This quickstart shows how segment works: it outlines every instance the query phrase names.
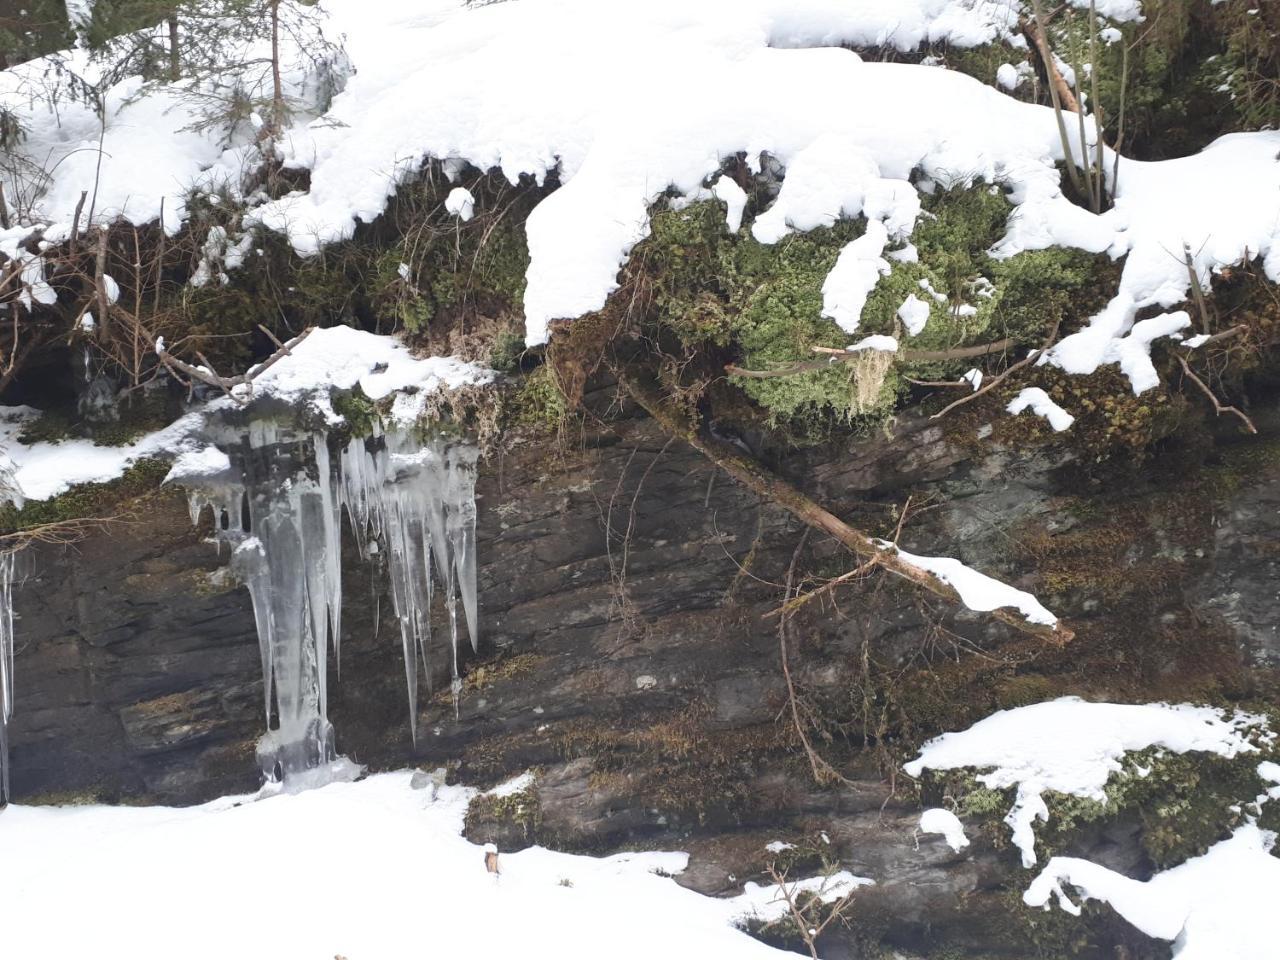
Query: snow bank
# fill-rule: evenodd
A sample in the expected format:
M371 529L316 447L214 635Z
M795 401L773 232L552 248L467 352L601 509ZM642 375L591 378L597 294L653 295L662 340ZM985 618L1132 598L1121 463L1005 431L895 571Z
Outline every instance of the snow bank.
M1025 867L1036 864L1034 820L1047 821L1049 812L1041 794L1048 790L1103 802L1104 788L1111 774L1120 770L1125 753L1157 746L1178 753L1205 751L1228 757L1255 750L1249 734L1267 729L1264 718L1239 712L1229 715L1208 707L1162 704L1132 705L1088 702L1070 697L995 713L963 732L947 733L926 743L917 758L903 767L910 776L919 777L925 769L943 770L970 767L989 770L977 779L991 789L1018 788L1014 804L1006 818Z
M360 388L372 399L379 400L396 393L391 419L411 423L431 394L492 381L493 371L452 357L416 357L396 339L340 326L316 330L252 382L254 398L271 397L295 406L308 405L331 426L343 421L330 404L330 391ZM223 396L200 406L168 427L123 446L98 446L80 439L26 445L16 441L25 424L40 413L29 407L0 408L0 470L9 469L23 499L40 501L59 494L78 483L107 482L120 476L128 466L144 458L175 459L170 479L207 475L226 468L225 459L203 438L206 415L233 409L235 402Z
M6 956L111 960L225 960L229 957L349 957L361 960L404 960L407 944L424 943L434 956L554 957L558 960L671 957L794 958L749 937L734 926L750 915L776 916L783 909L774 887L752 887L739 898L719 901L682 888L670 878L688 863L682 853L627 853L601 858L560 854L536 846L518 853L499 852L500 877L486 873L483 848L460 837L470 790L456 786L414 791L407 771L270 799L228 798L193 808L11 807L0 820L5 869L0 874ZM317 882L273 884L269 909L264 909L262 884L247 882L264 856L275 857L279 868ZM830 899L867 880L840 874L802 882ZM76 904L76 923L65 922L67 903ZM208 922L211 902L227 922Z
M1276 891L1280 890L1280 860L1271 853L1276 836L1248 823L1204 854L1140 883L1090 861L1067 857L1053 857L1022 897L1028 905L1047 908L1053 897L1065 911L1078 915L1081 908L1070 900L1064 885L1074 886L1082 898L1103 900L1143 933L1155 938L1174 941L1174 960L1269 960L1280 954L1280 937L1275 924Z
M862 212L895 239L907 239L919 201L906 178L920 173L923 186L984 180L1004 184L1018 207L997 255L1059 244L1128 257L1116 300L1085 329L1062 341L1048 359L1075 373L1095 370L1145 305L1183 300L1189 281L1178 251L1188 247L1203 281L1227 264L1259 256L1270 278L1280 281L1280 132L1231 135L1193 157L1157 163L1121 162L1114 209L1097 217L1063 198L1054 164L1063 152L1053 112L951 71L909 64L867 63L836 44L914 47L928 39L967 47L1014 35L1018 4L964 0L674 0L525 0L470 9L439 0L407 7L398 0L332 0L330 32L343 34L356 71L323 118L291 128L279 146L288 165L311 170L308 190L262 204L252 218L287 234L297 250L310 254L379 215L398 185L429 156L543 181L553 170L563 185L535 208L528 222L530 261L524 306L529 344L545 342L552 319L576 317L603 305L632 246L648 233L648 206L664 193L699 195L724 158L741 152L754 167L766 151L789 169L779 200L752 227L762 241ZM131 102L129 80L110 95L98 215L147 221L164 209L169 230L186 214L181 197L188 186L237 177L245 155L185 129L192 117L164 90ZM42 118L27 152L55 170L37 212L52 239L65 234L79 192L91 186L99 155L97 119L70 109L61 129ZM827 314L850 331L883 263L874 232L833 274ZM1108 0L1097 7L1104 16L1131 20L1141 13L1136 0ZM695 91L748 90L752 97L700 96ZM4 102L22 106L11 81L0 89ZM724 184L730 227L739 200ZM655 49L673 69L655 68Z

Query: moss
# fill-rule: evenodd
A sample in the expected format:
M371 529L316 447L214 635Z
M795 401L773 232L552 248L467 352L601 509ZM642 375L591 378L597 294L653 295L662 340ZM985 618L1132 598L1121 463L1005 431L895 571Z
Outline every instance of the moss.
M488 364L491 368L501 373L513 374L519 371L521 359L526 351L523 335L514 331L503 331L496 336L489 355Z
M1177 754L1154 748L1125 755L1122 769L1110 777L1101 800L1048 791L1042 794L1049 812L1048 821L1036 825L1036 847L1041 858L1079 852L1075 845L1083 830L1123 820L1134 821L1140 828L1140 844L1156 869L1166 869L1200 855L1242 823L1250 810L1245 806L1267 786L1257 772L1258 761L1271 755L1271 750L1228 758L1201 752ZM973 821L998 846L1008 846L1007 828L1002 821L1015 802L1015 789L995 790L982 786L969 774L931 773L930 797L940 792L955 799L958 814Z
M525 377L514 394L507 402L506 418L512 425L550 432L560 429L568 414L566 400L554 377L552 369L548 366L541 366Z
M546 662L547 656L535 654L518 654L513 656L504 656L482 663L471 665L462 679L463 695L485 691L495 684L524 676L532 672ZM453 693L446 689L438 692L433 699L437 703L448 703L452 701Z
M358 385L350 390L334 392L331 398L331 404L335 413L342 417L344 422L339 432L338 445L340 446L350 439L371 436L382 421L382 412L377 403L368 397Z
M474 842L495 842L500 839L509 846L513 840L533 841L538 838L542 820L541 807L534 784L525 789L502 796L481 794L472 799L467 809L464 822L466 836Z
M168 462L154 459L142 459L129 466L119 478L110 482L77 484L62 494L42 501L30 501L20 511L8 503L0 507L0 533L10 533L60 521L104 517L120 511L132 501L158 490L169 469Z

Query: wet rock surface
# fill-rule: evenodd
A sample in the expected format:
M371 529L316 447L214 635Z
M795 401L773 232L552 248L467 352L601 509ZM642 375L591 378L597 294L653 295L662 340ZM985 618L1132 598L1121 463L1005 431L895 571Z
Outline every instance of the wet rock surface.
M927 955L931 943L988 955L1026 956L1025 928L993 921L1019 909L1010 896L1024 878L1000 830L975 830L961 854L915 829L922 804L937 806L892 769L917 738L970 723L994 709L1067 693L1134 698L1248 696L1280 663L1275 610L1280 591L1280 470L1241 468L1228 484L1191 485L1185 474L1093 482L1067 448L993 449L924 420L900 419L894 434L765 460L852 524L891 537L909 495L913 506L901 542L915 552L948 554L1033 592L1080 632L1075 649L1056 652L882 579L834 592L792 621L789 663L805 703L842 718L817 745L848 780L837 786L816 786L791 724L774 611L792 561L811 588L851 568L849 558L627 408L563 445L552 439L514 441L482 462L478 487L481 648L464 662L465 688L456 707L448 693L446 650L435 650L436 693L425 697L415 745L410 736L399 641L384 580L346 543L341 674L331 663L329 712L343 752L372 768L449 766L449 776L488 787L532 768L538 777L519 805L475 811L470 836L509 848L535 842L598 853L624 846L689 849L693 860L680 882L708 894L724 893L761 874L771 840L798 845L797 873L829 860L877 882L859 895L854 931L836 934L826 956L863 956L866 942L889 943ZM248 592L231 582L206 530L193 529L180 491L158 495L141 518L103 530L74 547L32 550L17 596L17 710L13 723L12 778L17 801L75 799L186 804L257 787L253 747L264 726L259 654ZM1139 875L1150 871L1132 823L1082 834L1074 850ZM1161 957L1169 953L1099 913L1081 955ZM871 660L912 678L890 712L867 667ZM1280 416L1261 412L1262 445L1277 443Z

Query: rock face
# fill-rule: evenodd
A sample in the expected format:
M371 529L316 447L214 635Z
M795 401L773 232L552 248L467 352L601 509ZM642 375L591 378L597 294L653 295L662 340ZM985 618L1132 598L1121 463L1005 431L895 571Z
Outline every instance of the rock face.
M845 782L817 786L796 736L781 668L777 608L789 569L810 588L851 568L848 557L625 406L563 446L552 439L513 441L482 464L479 488L481 655L465 663L466 687L456 709L445 688L424 704L416 746L410 738L398 637L383 583L353 550L346 558L341 678L331 666L330 711L342 752L373 767L451 765L451 776L487 787L533 767L536 783L509 803L477 803L467 824L471 838L511 847L535 841L596 852L627 844L690 850L693 863L680 881L710 894L732 890L764 867L768 841L795 842L797 872L831 860L878 883L859 896L853 931L837 933L824 956L863 956L867 944L1026 956L1027 931L1014 896L1024 880L1000 830L971 830L972 846L960 853L915 829L924 796L895 767L922 737L969 723L992 710L1066 693L1137 698L1247 696L1272 681L1280 653L1274 608L1280 589L1276 544L1280 472L1252 462L1234 466L1235 439L1222 440L1206 469L1190 473L1176 462L1101 478L1065 448L993 448L935 422L901 418L893 435L764 460L853 524L892 537L908 495L912 501L901 543L915 552L949 554L1034 592L1079 632L1071 650L1052 650L879 578L839 588L808 604L785 638L802 709L822 719L809 734ZM175 491L157 495L143 515L75 546L35 550L18 593L17 707L12 762L16 798L189 803L257 786L253 747L264 726L260 665L250 602ZM1122 821L1080 836L1071 850L1140 874L1153 868L1138 843L1139 824ZM1077 935L1082 956L1167 956L1167 952L1100 914ZM1274 450L1280 417L1257 415L1266 436L1250 450ZM591 399L604 411L613 392L606 384ZM445 651L437 650L436 680L447 677Z

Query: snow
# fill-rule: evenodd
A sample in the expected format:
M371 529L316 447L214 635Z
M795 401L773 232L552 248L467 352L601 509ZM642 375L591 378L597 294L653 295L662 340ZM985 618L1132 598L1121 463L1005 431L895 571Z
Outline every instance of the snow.
M1069 857L1053 857L1022 897L1028 905L1048 907L1053 897L1066 912L1079 915L1080 907L1071 900L1064 886L1074 886L1082 898L1101 900L1149 937L1172 941L1174 960L1271 960L1280 948L1274 920L1276 891L1280 889L1280 859L1271 854L1277 837L1251 823L1238 827L1231 837L1214 845L1205 854L1158 874L1143 883L1086 860Z
M1074 423L1074 417L1061 408L1041 387L1029 387L1022 390L1007 406L1007 412L1016 416L1028 408L1034 413L1048 420L1053 430L1060 432L1067 430Z
M897 316L903 323L909 336L917 336L924 330L930 315L930 306L911 293L897 310Z
M989 770L976 778L989 789L1017 788L1015 803L1006 818L1025 868L1036 864L1034 821L1049 819L1042 793L1052 791L1104 802L1104 787L1112 774L1121 770L1125 753L1157 746L1179 754L1198 750L1229 757L1255 750L1249 735L1265 735L1266 725L1263 718L1243 713L1226 714L1209 707L1160 703L1140 705L1089 702L1069 697L994 713L966 730L945 734L926 743L917 758L903 767L914 778L926 769L945 770L970 767Z
M740 229L745 208L748 199L746 193L731 177L721 176L716 181L711 188L711 192L714 197L726 204L726 227L728 232L736 234Z
M858 329L862 311L867 298L881 277L889 274L890 266L882 255L887 239L885 227L879 221L871 220L864 235L845 245L822 286L823 301L822 316L832 319L847 333L853 333Z
M466 187L455 187L446 198L445 207L448 212L463 221L469 221L474 215L475 198Z
M965 834L963 825L955 814L942 808L931 808L922 813L919 823L919 828L922 833L942 835L953 851L958 852L968 846L970 842Z
M1018 84L1020 78L1016 67L1009 63L1004 63L997 69L996 78L996 84L1002 89L1008 91L1013 91Z
M878 541L882 548L896 551L901 558L933 574L956 590L963 604L971 610L985 612L1003 608L1015 608L1031 623L1053 625L1057 624L1057 617L1049 611L1032 595L981 573L953 558L915 555L884 541Z
M525 772L485 792L484 796L501 799L510 797L528 790L535 784L535 775L531 772Z
M899 348L899 344L895 337L883 335L870 335L846 347L846 352L859 352L869 350L896 353Z
M332 427L343 421L329 403L330 389L349 390L358 385L370 399L379 400L396 393L410 393L419 402L392 405L392 420L408 424L421 409L421 401L432 393L491 382L494 373L486 368L451 357L416 357L395 338L375 335L344 326L313 330L293 351L253 380L253 397L273 397L288 404L309 404ZM107 482L121 475L129 465L148 457L179 458L175 467L186 477L193 476L201 456L207 456L208 440L203 436L206 416L235 408L235 402L225 397L208 402L168 427L123 446L95 446L91 440L75 439L26 445L16 440L25 423L40 414L30 407L0 408L0 467L9 469L23 500L42 500L58 495L78 483ZM157 352L164 352L163 343L157 343Z
M527 224L530 258L525 304L527 342L545 343L551 319L575 317L603 306L633 245L648 233L648 207L662 195L701 196L725 159L741 152L754 170L769 158L787 169L781 193L750 227L763 243L860 213L881 224L890 240L907 242L920 200L907 178L919 170L923 187L987 181L1004 185L1017 207L997 256L1059 244L1126 258L1117 298L1084 329L1062 340L1047 359L1071 372L1090 372L1111 358L1112 341L1128 332L1140 308L1184 300L1189 276L1177 253L1187 247L1204 285L1223 267L1257 256L1272 280L1280 280L1280 132L1230 134L1191 157L1159 162L1120 161L1115 207L1099 217L1066 201L1053 165L1064 155L1052 109L1022 102L960 73L920 65L866 62L841 45L913 49L925 40L965 47L1017 37L1018 5L961 0L673 0L523 0L471 9L449 0L429 0L410 9L397 0L333 0L327 31L342 36L355 71L322 118L303 113L275 146L288 166L310 170L308 189L262 203L246 219L285 232L300 253L313 253L376 217L400 184L432 156L458 177L466 164L543 182L553 172L562 185L536 207ZM39 221L52 241L67 236L75 203L103 164L92 219L152 220L163 210L167 231L181 225L188 189L237 184L255 149L249 139L225 149L215 132L193 132L191 107L163 86L137 98L138 80L123 81L108 93L103 150L98 119L86 108L68 104L55 127L19 88L43 68L37 64L4 72L0 95L35 131L23 150L53 175L24 224L0 236L0 249L16 254L18 241ZM851 332L883 261L883 245L872 229L833 274L824 313ZM1103 0L1097 12L1116 21L1140 17L1138 0ZM723 178L716 182L732 227L738 199ZM756 90L751 98L690 95L690 91ZM653 71L653 50L679 69ZM305 91L308 77L289 74L290 92ZM536 81L538 96L518 95Z
M475 792L455 785L414 791L410 773L400 771L289 796L225 798L197 807L11 807L0 820L0 849L5 850L0 899L5 905L5 956L66 960L91 956L100 960L166 960L179 952L185 960L225 960L229 957L328 958L337 955L360 960L404 960L407 944L423 943L423 915L442 919L430 925L430 953L445 957L555 957L559 960L672 957L780 958L796 956L759 943L735 927L749 915L778 916L786 909L774 887L753 885L736 899L711 899L679 886L671 876L686 868L687 854L666 852L626 853L600 858L562 854L539 847L501 854L501 876L496 881L484 868L484 848L461 837L466 805ZM272 884L270 909L264 909L262 884L245 881L262 857L286 854L289 874L316 882ZM868 881L845 874L802 881L829 899ZM77 922L66 923L65 904L76 903ZM210 903L227 922L209 922ZM320 922L302 921L323 904ZM139 917L137 904L147 903L145 919Z

